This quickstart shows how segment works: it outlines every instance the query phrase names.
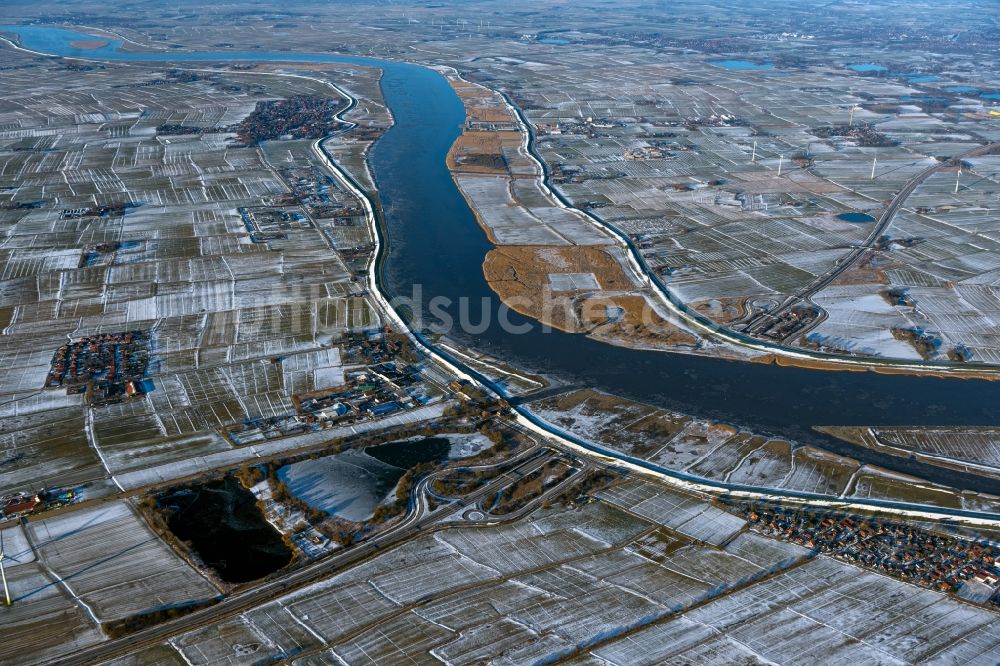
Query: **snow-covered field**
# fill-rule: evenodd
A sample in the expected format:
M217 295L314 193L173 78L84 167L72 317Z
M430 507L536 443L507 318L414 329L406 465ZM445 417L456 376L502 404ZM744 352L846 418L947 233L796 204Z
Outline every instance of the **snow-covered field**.
M633 482L613 487L597 494L601 499L626 509L644 518L659 523L691 538L715 545L722 544L744 528L745 521L704 501L668 489L663 486L642 482Z
M218 595L218 590L160 540L125 502L114 502L30 522L28 529L40 562L66 590L70 591L87 612L103 622L168 606L203 600Z
M293 494L313 506L345 519L353 521L364 521L371 517L377 506L383 502L396 485L404 470L375 459L361 451L351 450L339 454L297 462L280 469L278 475Z
M26 534L19 527L3 529L4 563L14 605L4 609L3 625L5 640L0 643L0 663L44 663L57 655L71 653L78 648L104 639L99 623L150 611L207 599L219 595L217 589L166 546L124 502L113 502L29 522Z
M511 524L487 528L455 527L410 541L326 580L280 598L226 622L180 635L170 643L190 663L252 663L306 651L311 655L301 663L340 661L351 664L493 660L504 664L546 661L596 642L600 645L579 655L583 662L625 666L695 660L706 662L827 663L831 655L864 663L947 662L951 655L1000 657L1000 615L824 557L813 557L803 548L745 531L735 535L722 549L665 528L653 533L653 524L598 500L577 509L550 508ZM627 483L614 497L646 502L657 495L658 485ZM668 546L661 556L645 557L650 548L627 546L636 538L648 545L659 542Z

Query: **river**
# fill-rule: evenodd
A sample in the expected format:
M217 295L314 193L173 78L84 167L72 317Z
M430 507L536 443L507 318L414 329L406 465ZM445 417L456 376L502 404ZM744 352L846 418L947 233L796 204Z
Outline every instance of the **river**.
M587 387L698 416L715 418L821 447L868 462L950 485L1000 494L1000 482L950 471L864 449L812 431L811 425L1000 425L1000 382L857 372L834 372L737 362L706 357L615 347L580 335L544 330L534 324L526 334L511 334L495 324L501 305L482 277L482 260L491 247L446 168L445 157L464 121L464 107L441 74L414 64L358 57L284 52L231 51L211 52L124 52L115 40L99 49L76 49L69 42L95 38L64 29L35 26L0 26L0 31L18 33L23 47L54 54L129 62L258 61L373 65L383 70L382 91L396 122L371 149L369 160L385 212L388 252L383 263L384 287L389 296L413 294L415 284L421 286L423 303L439 295L456 303L463 297L472 304L468 319L479 323L487 316L494 324L475 334L452 331L451 337L480 351L538 373L545 373L571 386ZM531 321L512 312L507 317L516 325ZM458 319L457 305L448 312Z

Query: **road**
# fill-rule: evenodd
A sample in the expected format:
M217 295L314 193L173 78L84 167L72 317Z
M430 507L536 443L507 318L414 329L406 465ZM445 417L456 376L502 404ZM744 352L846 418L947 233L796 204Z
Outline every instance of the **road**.
M228 597L215 605L195 611L188 615L141 630L123 638L98 644L46 663L52 666L77 666L111 660L163 642L172 637L204 626L215 625L240 613L327 578L341 570L361 562L385 550L430 530L480 526L485 527L516 521L547 501L558 496L588 470L601 467L621 467L621 460L617 458L600 459L586 458L577 461L578 471L513 513L502 517L486 516L480 521L458 520L442 524L442 519L478 505L481 501L509 483L534 470L552 458L554 451L539 446L537 442L512 459L517 465L470 494L446 505L431 510L427 501L427 485L444 471L422 478L414 487L406 516L389 530L351 548ZM858 501L844 498L838 502L828 497L810 496L823 499L831 506L848 505ZM807 493L772 491L769 496L799 497L811 495ZM537 428L528 428L521 422L513 427L534 437L539 434ZM863 503L877 506L881 505L901 509L903 503L869 501ZM580 452L560 444L557 449L569 450L573 454ZM940 510L942 514L973 513ZM636 461L654 467L645 461ZM927 508L910 505L915 509Z
M759 329L768 322L780 317L796 304L811 301L812 296L828 286L860 260L886 232L894 218L905 202L922 183L934 173L953 166L955 161L990 153L1000 147L999 143L989 143L967 151L947 161L932 165L913 176L895 196L883 211L868 237L839 260L831 270L820 276L798 293L787 298L778 308L758 314L747 323L744 330L749 333ZM819 318L807 328L798 330L789 337L799 337L820 322Z
M217 604L191 613L185 616L141 630L123 638L94 645L58 659L47 661L48 666L66 666L99 663L120 657L150 646L162 643L171 637L203 626L216 624L227 618L264 603L276 597L326 578L341 569L364 560L380 550L412 537L422 525L417 512L413 512L404 519L398 528L351 548L345 552L320 561L226 598Z
M315 583L432 528L442 529L480 525L485 526L514 521L534 509L563 488L563 484L553 487L522 510L508 516L481 521L457 521L453 524L437 525L438 521L480 501L508 483L514 470L510 470L476 491L447 505L431 510L426 501L426 486L436 475L428 475L414 487L406 516L390 530L349 548L345 552L333 555L226 598L217 604L136 632L123 638L94 645L58 659L47 661L45 666L77 666L111 660L163 642L172 637L204 626L215 625L233 616L281 596ZM528 448L512 460L528 459L515 468L525 467L524 473L528 473L551 456L538 457L538 445Z
M417 484L414 501L406 516L392 529L346 551L265 582L251 589L234 594L214 606L196 611L184 617L137 632L125 638L93 646L61 659L48 662L55 665L91 663L114 658L161 642L174 635L205 625L213 624L279 596L326 578L340 569L358 563L378 551L395 545L430 527L449 511L430 511L425 500L423 486ZM526 410L519 409L520 416L531 422L532 431L556 440L561 448L607 458L614 464L624 463L634 468L686 482L693 487L700 484L710 491L735 491L826 502L839 501L832 497L719 484L708 486L706 480L688 476L585 443L538 419L532 420ZM672 299L666 289L644 263L638 250L618 231L597 220L600 226L622 237L631 250L630 257L639 264L647 277L657 283L674 310L690 322L697 322L701 328L728 340L757 349L783 350L801 356L829 359L828 355L808 353L765 344L725 330L687 310L686 306ZM411 332L412 338L432 356L457 375L468 378L500 395L505 394L496 384L452 356L429 343L417 332ZM340 180L366 204L366 214L379 242L382 232L374 212L373 193L366 192L331 160L318 141L313 147ZM369 283L384 315L401 330L408 330L406 324L388 303L381 283L380 258L384 256L384 242L377 243L377 259L369 265ZM927 507L888 502L865 502L850 500L855 503L865 503L897 509L910 506L919 511L990 518L995 516L973 512L933 511ZM564 486L559 484L535 500L534 506L552 496ZM492 482L470 497L470 501L483 496L496 488ZM868 364L892 365L883 359L867 359ZM860 359L845 359L845 363L862 364ZM986 152L993 149L994 144L976 149Z
M672 293L657 273L650 268L638 247L627 234L591 211L583 211L574 207L571 201L549 183L551 175L546 164L537 153L535 133L522 110L514 104L508 95L500 93L516 115L522 130L527 135L526 150L542 167L542 187L553 195L562 206L579 211L591 223L615 237L625 250L630 263L638 272L661 303L683 322L707 337L742 348L804 361L820 361L834 369L838 366L863 369L890 368L906 372L933 374L943 376L969 376L971 372L983 376L989 375L1000 376L1000 368L992 364L963 362L906 360L872 356L851 356L788 346L782 343L760 339L718 324L690 307L682 300ZM991 143L971 151L977 154L994 150L1000 144ZM973 156L965 153L962 157Z
M385 258L386 232L377 213L379 209L375 193L367 191L323 149L321 138L312 146L317 156L343 185L361 200L376 246L376 259L369 264L367 282L379 310L398 330L407 332L417 347L423 349L441 366L456 376L470 380L498 396L508 398L504 388L410 328L390 304L383 281L382 264ZM691 311L671 294L644 262L641 254L628 237L619 230L587 212L581 211L593 223L618 237L629 249L629 255L646 275L672 310L703 331L727 341L760 351L780 353L786 356L827 361L850 367L887 367L906 370L932 370L944 374L950 371L965 372L972 370L997 373L999 368L977 364L924 363L871 357L845 357L791 348L754 339L721 327ZM691 484L717 492L736 492L836 502L839 498L723 484L682 474L587 442L545 422L520 405L515 405L518 416L535 433L551 438L559 445L579 453L613 458L642 471L659 475L665 482ZM558 191L550 188L548 171L544 161L540 160L534 148L534 132L521 111L508 97L503 96L517 116L525 138L525 148L541 165L543 186L566 207L573 207ZM950 515L977 519L996 518L983 513L958 511ZM880 507L910 512L914 505L879 502ZM345 91L339 90L350 102L338 115L343 122L348 123L341 115L356 106L356 100ZM964 156L989 152L998 145L994 143L978 147ZM928 507L929 512L946 513Z
M896 214L910 196L928 177L941 170L953 166L954 161L991 153L1000 147L1000 143L988 143L965 152L948 161L933 165L915 175L895 196L880 216L874 229L864 242L845 256L833 269L810 285L798 295L800 299L807 299L830 284L861 258L885 233Z

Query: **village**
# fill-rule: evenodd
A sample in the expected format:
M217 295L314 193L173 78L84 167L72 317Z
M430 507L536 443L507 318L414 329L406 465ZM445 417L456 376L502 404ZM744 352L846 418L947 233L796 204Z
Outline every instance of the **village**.
M939 534L911 525L894 522L875 517L865 517L838 512L813 509L787 508L768 503L734 502L733 507L758 531L766 535L793 542L813 550L929 588L990 601L995 605L1000 605L1000 565L1000 547L994 544Z
M118 333L91 335L62 346L54 354L46 384L48 388L66 387L68 394L85 393L88 403L96 405L110 404L150 392L155 388L153 382L145 377L150 358L149 335L147 331L138 330Z

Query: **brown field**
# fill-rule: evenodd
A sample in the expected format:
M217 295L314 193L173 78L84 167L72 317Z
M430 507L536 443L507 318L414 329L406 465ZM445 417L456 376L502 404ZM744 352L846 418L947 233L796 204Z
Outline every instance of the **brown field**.
M672 346L697 343L695 337L664 320L648 305L643 295L635 293L620 293L632 290L633 286L616 259L605 250L596 246L503 246L491 250L486 256L483 269L488 283L507 306L520 313L567 332L581 332L614 342L623 340L633 344ZM593 273L601 290L551 291L548 276L560 273ZM617 316L612 318L609 313L617 309Z
M867 368L847 365L841 365L834 362L826 362L821 360L801 359L778 356L773 359L776 365L783 367L798 367L812 369L844 371L842 370L851 371L864 372Z
M835 279L832 284L837 285L849 285L876 284L889 285L889 280L882 268L875 268L869 266L865 267L859 267L846 271Z
M473 129L476 124L513 125L517 122L500 96L482 87L454 77L447 77L450 84L464 104L466 112L466 127L450 149L447 159L448 169L455 171L496 174L509 174L503 151L512 151L517 149L522 140L521 131L478 127Z
M449 83L466 107L467 119L470 122L499 123L514 123L515 119L501 97L492 91L478 85L453 77L448 77Z
M656 411L653 407L631 402L625 399L591 389L579 389L543 399L539 403L551 409L561 411L569 411L585 403L589 408L588 413L604 411L617 411L623 409L637 409L639 413L651 414ZM630 411L630 419L635 419L634 415Z
M539 319L570 332L576 332L582 329L581 322L574 322L576 309L574 304L583 291L568 291L552 292L549 287L549 275L561 273L592 273L603 291L629 290L632 286L617 261L601 248L594 246L573 246L561 247L539 246L503 246L491 250L484 259L483 271L488 283L509 306L522 313ZM587 307L586 312L591 313L596 311Z
M496 106L478 106L468 109L468 114L471 121L486 123L512 123L516 122L505 106L498 107Z
M559 273L592 273L603 291L629 290L633 287L618 262L604 250L595 246L573 246L561 247L539 246L502 246L489 251L484 261L483 270L487 281L509 307L569 332L577 332L583 329L580 322L575 322L575 301L584 292L576 291L552 292L549 287L549 275Z
M813 429L819 432L825 433L851 443L867 447L871 447L870 437L867 433L867 428L852 426L814 426Z
M101 40L76 40L69 43L70 46L79 49L98 49L107 46L109 42Z
M513 118L500 96L488 89L465 80L449 76L448 83L462 101L471 120L476 120L484 122L513 122Z
M880 374L899 374L940 376L943 374L949 377L953 377L965 379L980 379L992 381L1000 380L1000 375L993 371L965 370L960 368L956 369L949 369L946 373L933 369L923 372L909 369L885 367L877 367L872 370Z
M724 326L731 324L744 316L747 297L725 297L693 301L689 304L691 308L715 323Z
M556 459L546 462L541 468L522 477L499 493L488 506L483 505L492 515L502 515L511 513L520 509L552 487L556 485L573 473L573 468L564 461Z
M583 321L596 323L590 335L595 338L611 342L624 341L631 345L668 348L679 346L693 346L699 341L694 335L673 325L655 313L641 294L591 298L584 303L585 311L594 312L596 308L600 315ZM608 318L609 307L616 307L622 311L620 318L613 321Z
M448 167L452 171L497 174L509 174L504 155L504 149L512 150L517 148L521 141L521 133L514 131L465 130L456 140L449 151L447 158Z
M451 86L458 96L464 100L482 98L487 97L483 88L477 85L467 81L450 75L448 79Z
M751 359L754 363L774 364L784 367L798 367L810 369L838 371L847 371L862 372L867 371L867 368L860 366L852 366L844 365L818 360L791 358L776 355L772 353L768 353Z
M881 374L894 374L924 376L943 376L967 379L983 379L993 381L1000 380L1000 374L990 371L972 369L966 370L960 368L943 370L932 368L925 370L879 366L872 367L845 365L821 360L789 358L769 353L753 358L751 362L762 363L774 363L782 367L797 367L821 370L863 372L869 371Z
M962 508L961 496L948 488L923 485L922 480L892 472L888 474L878 474L879 468L865 466L855 478L851 488L847 489L845 496L892 499L952 508Z

